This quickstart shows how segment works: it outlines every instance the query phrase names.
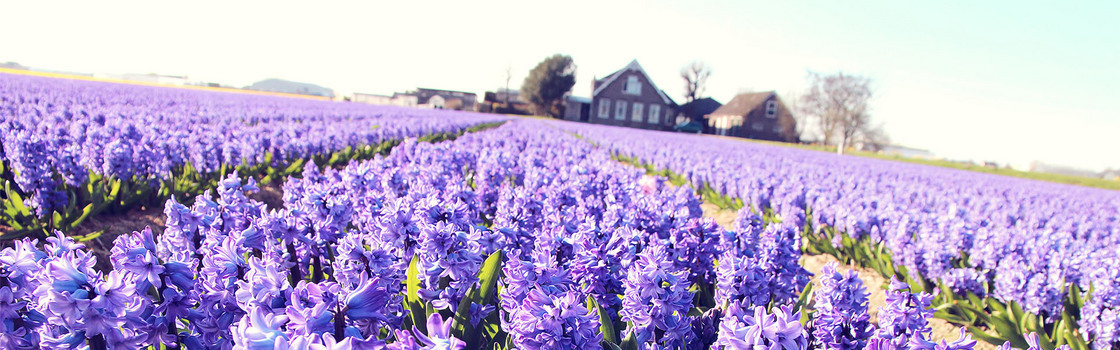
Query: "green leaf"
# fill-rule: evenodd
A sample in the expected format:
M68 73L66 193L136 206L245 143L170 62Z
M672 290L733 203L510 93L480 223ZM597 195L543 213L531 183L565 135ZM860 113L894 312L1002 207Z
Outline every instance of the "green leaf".
M970 304L974 310L982 310L986 305L981 299L972 292L968 292L967 297Z
M1032 332L1045 333L1039 331L1039 316L1028 313L1023 315L1023 317L1020 322L1020 325L1024 334L1028 334Z
M82 210L80 216L69 224L68 231L72 230L82 223L91 213L93 208L93 204L91 203L85 206Z
M1068 310L1065 310L1062 315L1061 323L1065 325L1061 331L1055 330L1054 338L1062 338L1063 342L1069 345L1075 350L1079 348L1076 347L1081 345L1083 350L1085 347L1082 338L1076 334L1077 324L1073 319Z
M1054 347L1058 347L1065 344L1065 338L1064 334L1067 330L1065 324L1063 320L1058 320L1054 325L1050 338L1055 341Z
M961 325L968 325L970 322L960 316L948 313L944 310L938 310L934 312L934 317L942 319L954 324Z
M986 324L990 324L990 318L988 314L982 310L977 308L973 305L971 303L960 300L957 300L955 306L968 311L975 316L975 318ZM974 296L970 294L970 297L974 297Z
M991 317L993 329L998 333L1000 337L1010 341L1013 347L1024 349L1029 347L1025 339L1013 322L1004 317ZM1003 316L1009 316L1011 315L1004 314Z
M26 216L30 216L30 212L28 208L23 204L23 198L16 192L7 187L6 191L8 196L9 201L17 211L19 215Z
M105 230L100 230L81 236L76 236L72 237L77 241L80 242L84 242L92 240L97 238L104 234Z
M1067 345L1069 345L1072 350L1088 350L1089 346L1086 341L1076 334L1076 332L1070 331L1065 332L1065 340Z
M711 286L706 284L697 285L698 289L695 299L698 306L709 307L707 308L715 307L716 303L713 294L711 290Z
M623 350L638 350L638 345L635 336L634 332L628 332L626 337L622 339L621 343L619 344L619 348Z
M1024 312L1016 301L1013 300L1008 303L1007 307L1008 311L1012 314L1012 320L1014 325L1018 328L1022 330L1024 326L1023 321L1025 318Z
M111 180L110 187L110 192L108 196L106 202L115 200L118 196L121 190L122 181L113 179L115 180Z
M993 317L998 313L1006 313L1006 306L1001 302L1000 302L994 298L986 298L988 308L992 310Z
M971 326L967 326L968 331L976 338L997 346L1002 345L1008 340L999 336L988 333L984 331L977 327L969 325Z
M499 250L493 253L483 262L482 269L479 274L479 282L482 287L480 296L480 300L488 302L494 300L493 296L497 291L496 286L502 269L503 251Z
M409 265L406 278L406 296L405 300L409 311L409 316L414 326L421 332L426 334L426 320L429 315L424 305L424 301L419 297L420 282L418 279L418 256L415 254Z
M619 343L618 334L616 331L607 311L603 309L593 297L589 295L587 299L587 304L591 311L597 313L599 317L601 325L600 327L600 331L603 335L603 341L613 345Z
M798 299L792 307L790 312L796 312L804 308L812 297L813 291L813 286L812 282L808 282L802 290Z
M0 240L15 240L26 236L30 233L28 230L24 230L22 226L17 223L11 223L12 229L14 230L0 236Z
M476 349L480 347L479 340L479 334L470 323L470 307L473 303L482 305L493 300L493 295L496 290L497 281L500 276L502 260L502 250L493 253L484 261L478 274L479 284L475 287L470 289L465 297L459 302L458 309L453 316L452 333L461 339L467 344L467 348Z
M284 170L284 174L294 174L301 170L306 162L306 160L302 158L293 162Z
M1084 304L1084 300L1082 297L1083 292L1080 287L1076 284L1071 283L1069 288L1068 297L1070 304L1078 310L1082 309Z
M621 347L617 344L609 342L605 339L601 341L601 346L606 350L621 350Z
M1053 349L1055 348L1053 343L1049 337L1045 332L1037 332L1031 331L1037 334L1039 341L1040 348L1045 349Z
M12 218L16 218L19 213L19 210L12 204L10 200L4 200L3 202L4 208L4 212L7 216Z

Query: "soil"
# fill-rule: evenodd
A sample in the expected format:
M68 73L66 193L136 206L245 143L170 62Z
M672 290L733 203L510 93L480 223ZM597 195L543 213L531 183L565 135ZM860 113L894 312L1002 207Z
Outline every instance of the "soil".
M878 272L871 269L839 264L838 271L854 270L863 281L869 293L868 302L869 315L872 323L878 323L877 315L881 307L885 305L885 294L888 281L881 276ZM951 324L944 320L936 318L930 318L929 324L932 329L933 340L940 342L941 340L952 341L957 340L960 335L960 327ZM828 262L838 262L835 257L825 254L818 255L806 255L802 257L800 264L816 276ZM976 350L995 350L995 346L984 341L977 340ZM820 278L813 277L814 289L821 288Z
M718 224L726 229L732 229L737 216L737 212L732 210L720 208L720 207L711 203L705 202L701 204L704 217L708 217L713 218L716 222Z
M150 227L154 235L158 237L164 231L165 216L163 212L163 205L148 207L143 206L134 208L123 214L104 214L92 216L68 234L74 238L82 241L82 237L100 232L100 235L82 242L86 248L97 256L97 269L104 271L110 270L108 256L115 240L119 235L128 234L142 230L146 227Z
M868 312L872 323L878 324L878 313L881 307L885 305L885 293L889 282L876 271L868 268L839 264L838 271L854 270L863 281L869 294L868 301ZM928 323L932 329L933 340L940 342L941 340L952 341L958 339L960 335L960 327L955 326L942 319L931 318ZM723 209L713 204L705 202L701 206L704 212L704 216L712 218L725 229L732 229L737 213L731 210ZM835 257L825 254L819 255L804 255L801 260L801 265L816 276L828 262L839 262ZM977 340L975 350L995 350L996 346L984 341ZM819 278L813 277L814 290L818 290L821 286Z
M161 203L153 206L140 206L120 214L100 214L91 216L68 234L78 240L97 256L97 263L96 268L102 271L110 271L109 256L114 240L120 235L140 231L147 227L151 228L154 236L158 237L165 230L165 220L164 207ZM281 208L283 204L283 197L282 186L278 181L267 185L259 185L260 191L249 196L249 198L260 201L270 210ZM11 231L10 227L0 225L0 235Z
M98 269L108 270L108 256L113 241L117 236L134 232L150 227L156 236L163 232L165 220L162 204L148 207L143 206L135 208L123 214L104 214L91 217L69 234L73 236L83 236L98 232L102 234L83 242L89 250L98 255ZM885 289L887 282L878 272L869 269L839 264L840 271L855 270L867 287L869 294L869 311L871 322L876 323L878 311L885 303ZM269 210L283 208L282 185L278 182L260 186L260 191L248 197L265 203ZM737 215L736 211L721 208L711 203L705 202L700 205L705 217L713 218L718 224L726 229L732 229ZM930 319L934 340L956 340L959 336L959 328L941 319ZM804 255L801 261L801 265L816 276L826 263L837 261L833 256L823 255ZM995 346L983 341L978 341L975 348L979 350L995 350ZM0 234L11 231L10 227L0 225ZM820 288L819 278L813 278L814 287Z
M264 185L257 184L261 191L247 196L250 198L264 203L269 210L281 209L283 206L283 190L281 180Z

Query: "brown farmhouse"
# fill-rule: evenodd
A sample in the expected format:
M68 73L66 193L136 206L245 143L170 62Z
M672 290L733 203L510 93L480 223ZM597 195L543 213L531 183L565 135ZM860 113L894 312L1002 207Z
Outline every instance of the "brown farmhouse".
M598 124L614 125L655 130L670 130L673 126L676 104L660 89L652 81L635 59L622 69L593 82L592 100L588 122Z
M745 93L737 95L729 102L706 116L707 122L713 134L765 140L791 142L798 142L795 120L789 110L775 93L771 92Z

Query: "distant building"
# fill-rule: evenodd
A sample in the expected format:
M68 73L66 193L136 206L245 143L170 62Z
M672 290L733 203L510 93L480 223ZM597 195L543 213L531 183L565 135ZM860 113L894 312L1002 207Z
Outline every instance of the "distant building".
M479 106L478 111L488 113L512 114L527 115L532 114L530 105L522 100L518 90L500 88L495 91L488 91L484 93L483 103Z
M1107 170L1101 172L1100 174L1100 178L1108 180L1120 180L1120 169L1105 169Z
M267 79L255 83L244 88L250 90L272 92L320 96L334 98L335 95L333 90L328 88L308 83L297 82L278 79Z
M424 108L465 110L474 111L477 107L477 99L475 93L449 90L443 90L423 88L418 88L417 90L405 94L416 96L417 100L418 106Z
M508 103L512 104L517 103L527 103L521 99L520 92L519 90L500 88L493 92L487 91L484 96L484 101L498 103Z
M673 126L676 103L654 84L642 67L634 60L625 67L603 78L593 81L588 123L603 124L657 130L668 130Z
M354 93L351 97L352 102L380 105L390 105L408 107L418 107L418 96L396 93L391 96L360 93Z
M721 103L711 98L701 98L680 106L675 121L674 131L692 133L703 133L707 127L704 117L713 112L722 106Z
M1070 167L1061 165L1047 164L1039 161L1035 161L1030 164L1029 172L1033 172L1046 173L1064 175L1088 177L1099 177L1099 174L1089 170Z
M473 93L460 91L420 88L416 90L402 93L395 93L391 96L362 93L354 93L351 97L352 102L366 103L380 105L389 105L436 109L468 110L473 111L477 109L476 95Z
M799 142L796 133L796 122L788 108L782 102L775 92L767 92L739 94L726 104L707 115L707 123L713 134L764 140L790 142Z
M891 154L909 158L935 159L936 158L935 154L928 150L908 147L899 145L892 145L888 144L886 145L882 145L879 151L884 154Z
M186 76L163 75L151 73L145 74L136 74L134 73L120 74L94 73L93 77L100 79L118 80L123 81L150 84L169 85L180 86L191 85L191 83Z
M14 69L19 70L26 70L29 68L24 66L23 66L18 63L10 61L7 62L1 63L0 64L0 68Z
M592 101L590 98L573 96L568 95L564 97L564 105L565 107L562 119L574 121L588 122L590 118L590 113Z
M180 86L187 85L189 81L186 76L158 75L160 74L124 74L122 77L123 80L166 85L175 85Z

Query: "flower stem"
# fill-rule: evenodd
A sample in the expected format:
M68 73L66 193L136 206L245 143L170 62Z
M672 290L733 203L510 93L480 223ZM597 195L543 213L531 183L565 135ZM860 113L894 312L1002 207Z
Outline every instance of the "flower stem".
M335 313L334 320L334 333L336 341L341 342L345 336L345 310L340 309Z
M107 348L103 334L100 334L88 339L89 350L107 350Z

